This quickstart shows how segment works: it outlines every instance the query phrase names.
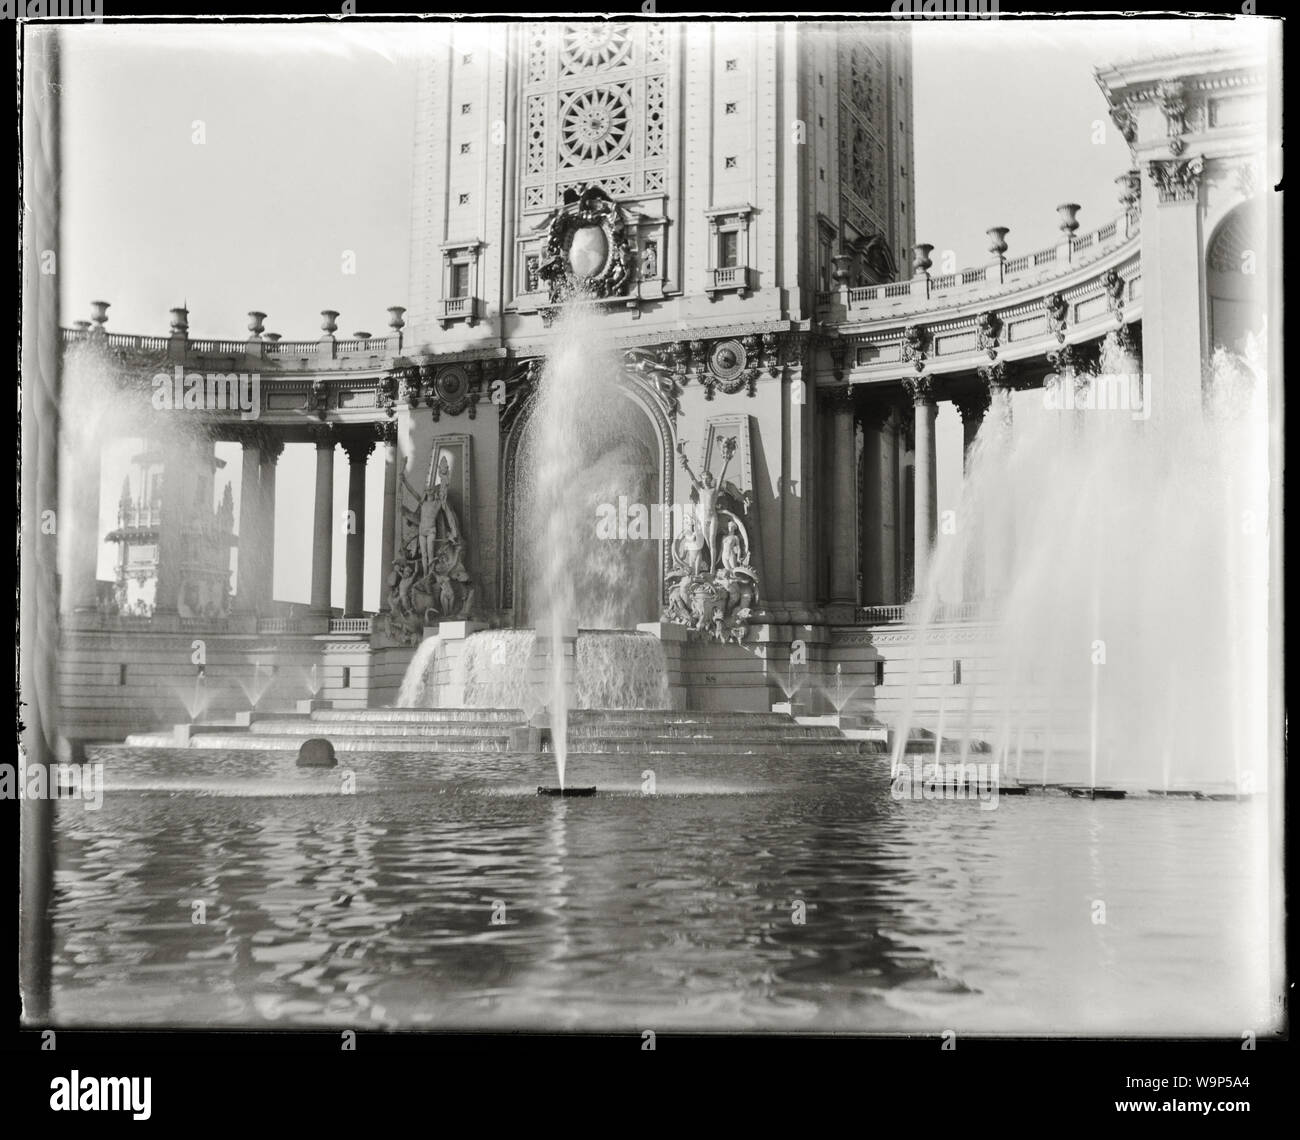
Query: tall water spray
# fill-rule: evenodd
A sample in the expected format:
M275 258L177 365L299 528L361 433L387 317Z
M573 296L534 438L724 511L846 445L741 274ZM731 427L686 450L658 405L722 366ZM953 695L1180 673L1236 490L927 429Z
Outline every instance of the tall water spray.
M628 565L626 544L597 537L598 513L603 503L617 502L629 470L644 469L635 452L628 462L619 462L620 443L636 433L628 430L629 414L639 414L615 387L622 366L612 350L603 343L598 314L580 294L570 297L553 327L554 336L542 373L529 429L524 464L531 477L524 504L524 517L532 520L532 553L529 575L531 615L549 629L549 703L551 735L559 783L563 789L567 756L567 713L570 702L565 636L578 626L619 625L629 592L643 576Z
M982 559L982 578L994 607L988 671L966 682L986 686L978 703L969 692L961 749L973 738L990 744L1004 771L1017 766L1027 740L1042 752L1041 779L1093 785L1112 783L1158 791L1182 787L1240 791L1261 790L1266 767L1264 717L1268 537L1267 418L1264 380L1253 360L1219 352L1206 379L1206 401L1177 406L1158 378L1146 380L1145 403L1117 407L1117 380L1140 371L1110 337L1096 375L1063 375L1039 408L1017 400L1015 423L997 395L969 457L960 515L965 533L979 535L978 550L951 543L940 548L917 603L918 649L895 750L897 761L912 726L940 727L920 714L922 656L944 585L961 579L963 559ZM1067 407L1065 384L1083 406Z

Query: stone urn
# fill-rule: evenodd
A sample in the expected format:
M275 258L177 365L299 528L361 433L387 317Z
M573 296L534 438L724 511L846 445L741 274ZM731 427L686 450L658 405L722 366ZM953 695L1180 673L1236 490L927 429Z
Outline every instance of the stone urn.
M322 318L321 328L325 335L329 337L333 336L337 329L337 319L339 315L339 311L329 310L323 310L321 313Z
M1079 227L1077 215L1082 206L1075 203L1068 203L1057 206L1057 211L1060 218L1060 227L1061 231L1072 237Z
M1007 252L1008 246L1005 239L1010 227L996 226L989 228L986 232L989 239L989 252L994 255L997 259L1001 260Z
M919 243L913 246L913 264L914 270L918 275L927 273L932 266L930 255L934 248L933 244Z

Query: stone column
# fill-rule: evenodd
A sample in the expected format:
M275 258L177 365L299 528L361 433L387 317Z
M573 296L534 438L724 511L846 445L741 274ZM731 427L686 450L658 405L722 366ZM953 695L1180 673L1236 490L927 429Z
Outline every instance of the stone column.
M384 470L383 515L381 522L380 565L380 609L385 612L388 608L388 580L392 570L396 539L397 481L397 424L392 420L375 425L377 437L384 445Z
M260 485L261 471L258 428L242 428L239 435L241 446L241 476L238 544L238 582L235 601L236 611L244 613L256 613L258 608L257 584L260 579L257 564L262 552L262 530L261 516L263 501Z
M855 394L850 386L823 390L823 400L830 419L830 483L829 492L831 511L829 601L832 606L853 608L857 602L857 474L855 424Z
M260 613L269 613L273 606L274 594L274 563L276 500L276 474L278 460L283 451L284 440L265 427L259 443L259 530L255 536L259 551L257 562L256 603Z
M904 381L914 403L915 433L913 596L920 597L924 591L937 530L937 494L935 425L937 410L932 377L920 376Z
M314 615L328 617L330 612L332 563L333 497L335 430L326 424L312 430L316 446L316 467L310 607Z
M880 458L880 495L881 507L880 552L881 567L880 590L882 604L893 604L901 601L898 568L901 544L899 458L899 429L895 410L890 408L880 430L881 453Z
M986 445L1005 453L1010 451L1012 426L1012 384L1009 364L1000 361L978 368L978 375L990 394L985 432L987 439ZM1000 585L1010 580L1015 563L1014 502L1004 501L987 508L997 510L1002 520L998 528L998 549L985 549L980 543L978 598L992 598L998 591ZM1018 488L1012 487L1007 491L1013 500Z
M984 554L978 522L978 514L974 513L960 520L963 546L963 601L974 601L983 596L983 560ZM990 397L987 387L982 384L978 388L954 400L963 423L963 474L969 476L972 449L990 405Z
M173 421L169 432L155 443L163 452L162 490L160 512L157 571L154 616L173 615L177 613L182 582L181 567L185 546L184 531L195 522L195 506L193 473L198 460L198 442L187 434L187 429L180 423L185 413L173 413ZM212 442L209 438L205 445L211 450Z
M1200 409L1202 398L1202 361L1207 349L1207 324L1203 310L1204 279L1201 186L1205 160L1199 155L1149 161L1141 197L1142 221L1142 264L1160 268L1143 276L1143 324L1142 347L1147 371L1157 389L1150 395L1153 422Z
M349 520L346 545L345 617L360 617L363 613L365 514L365 481L367 461L375 446L374 438L370 435L349 437L343 444L349 464L348 502Z
M901 603L909 600L914 573L915 465L915 406L909 397L898 407L898 497L897 504L898 518L897 602Z
M896 580L895 564L897 556L895 544L897 480L897 451L888 445L887 438L892 435L891 408L885 404L876 403L865 406L861 414L863 432L860 524L861 601L864 606L892 603Z

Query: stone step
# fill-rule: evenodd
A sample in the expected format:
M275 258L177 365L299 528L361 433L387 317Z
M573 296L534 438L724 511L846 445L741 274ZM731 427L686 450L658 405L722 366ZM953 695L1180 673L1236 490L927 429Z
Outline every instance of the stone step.
M838 740L843 738L839 730L829 726L767 725L750 726L746 725L726 726L700 724L688 725L634 726L591 724L569 724L569 740L593 738L612 739L634 739L649 736L662 739L694 740L699 739L826 740Z
M452 737L505 739L512 724L508 722L483 723L473 722L428 722L422 723L381 721L334 720L326 722L305 719L297 721L255 721L248 730L253 733L302 737L324 736L333 739L343 735L358 736L412 738Z
M839 740L807 740L785 741L733 739L700 741L639 739L631 740L588 739L570 742L570 755L671 755L694 756L731 755L856 755L871 751L870 742ZM508 752L508 738L502 737L421 736L399 737L333 735L329 737L337 752L444 753ZM309 736L210 733L193 738L192 748L241 751L296 751ZM128 746L170 747L172 741L161 734L140 734L127 740ZM145 740L156 735L158 740Z
M397 737L336 735L331 733L328 738L338 752L443 753L505 752L509 737L477 737L452 735ZM211 750L252 751L297 751L305 739L322 735L309 733L299 736L284 734L258 734L224 735L214 733L197 736L191 746ZM135 741L128 737L127 745L133 745Z
M496 723L513 725L524 723L526 718L521 710L513 709L456 708L422 709L385 708L381 709L329 710L314 710L311 715L311 720L324 723L343 721L389 723L434 724L449 723Z

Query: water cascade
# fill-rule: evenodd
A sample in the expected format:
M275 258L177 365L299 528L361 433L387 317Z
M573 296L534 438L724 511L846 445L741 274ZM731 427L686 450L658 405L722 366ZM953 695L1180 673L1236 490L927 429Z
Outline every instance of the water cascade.
M1208 372L1205 408L1161 406L1162 388L1146 378L1146 407L1054 407L1046 390L1042 408L1018 403L1014 429L996 399L970 454L961 510L965 532L979 535L993 611L990 669L999 680L962 724L963 747L987 741L1004 764L1013 748L1018 769L1026 738L1042 751L1041 781L1098 788L1110 784L1151 791L1191 787L1227 792L1261 790L1266 760L1264 717L1268 536L1267 423L1264 383L1248 349L1246 358L1219 352ZM956 542L940 544L916 607L917 646L926 646L943 585L962 580L962 560L973 555ZM955 727L923 700L919 649L895 734L894 761L899 762L910 730L921 726L951 735ZM1066 374L1058 379L1083 395L1110 376L1135 373L1111 336L1096 376ZM1161 422L1147 425L1148 408Z
M421 642L404 675L395 704L399 708L410 708L427 707L426 697L431 696L442 642L437 635L426 638Z

